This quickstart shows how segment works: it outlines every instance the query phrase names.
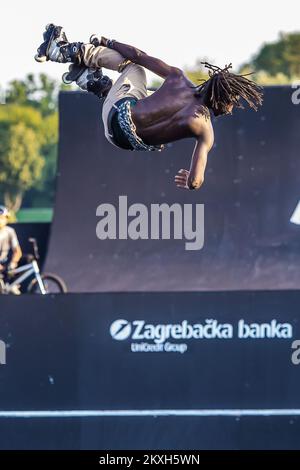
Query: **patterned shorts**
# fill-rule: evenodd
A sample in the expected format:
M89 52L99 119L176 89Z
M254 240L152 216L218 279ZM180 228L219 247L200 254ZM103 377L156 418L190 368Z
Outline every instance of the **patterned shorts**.
M164 149L164 145L149 145L145 144L141 138L137 135L136 131L136 127L132 119L131 110L131 100L129 99L120 104L118 107L119 112L118 113L118 119L119 125L132 147L133 150L142 151L160 151Z

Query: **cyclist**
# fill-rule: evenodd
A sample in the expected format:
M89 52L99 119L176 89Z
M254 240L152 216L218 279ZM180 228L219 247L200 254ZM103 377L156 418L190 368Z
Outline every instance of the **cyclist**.
M15 231L12 227L8 227L7 224L8 224L9 212L7 208L1 205L0 206L0 273L5 274L7 270L16 268L22 256L22 251Z

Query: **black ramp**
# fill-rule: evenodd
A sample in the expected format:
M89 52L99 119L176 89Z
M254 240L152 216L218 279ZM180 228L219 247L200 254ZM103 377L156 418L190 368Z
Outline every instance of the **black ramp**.
M101 102L92 95L78 92L61 93L60 98L60 138L56 204L46 268L63 276L72 292L121 291L175 291L241 289L275 289L300 288L300 227L291 223L290 218L300 198L300 169L299 148L300 106L292 105L290 87L271 87L266 89L264 107L257 113L250 111L235 111L234 115L216 120L215 125L216 144L209 157L205 186L197 192L177 189L173 181L175 173L181 168L188 168L194 144L193 140L177 142L161 153L126 152L113 147L105 140L101 117ZM184 240L99 240L96 235L96 226L101 218L96 216L97 207L104 203L114 204L118 215L118 202L121 195L128 197L128 206L141 202L150 210L151 204L194 204L205 204L205 242L202 250L186 251Z

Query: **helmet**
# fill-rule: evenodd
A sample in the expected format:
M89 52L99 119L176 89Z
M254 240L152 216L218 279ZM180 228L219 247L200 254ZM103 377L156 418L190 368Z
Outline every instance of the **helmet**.
M0 216L4 216L9 217L9 212L7 208L5 206L1 205L0 206Z

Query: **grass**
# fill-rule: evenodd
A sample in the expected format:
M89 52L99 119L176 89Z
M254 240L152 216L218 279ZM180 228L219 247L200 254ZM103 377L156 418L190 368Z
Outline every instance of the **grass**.
M32 208L28 209L21 209L16 215L18 224L19 223L29 223L48 222L48 223L52 221L53 213L53 209L51 208Z

